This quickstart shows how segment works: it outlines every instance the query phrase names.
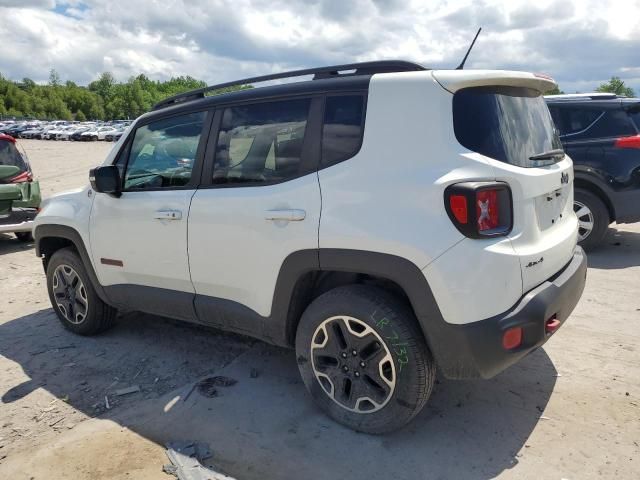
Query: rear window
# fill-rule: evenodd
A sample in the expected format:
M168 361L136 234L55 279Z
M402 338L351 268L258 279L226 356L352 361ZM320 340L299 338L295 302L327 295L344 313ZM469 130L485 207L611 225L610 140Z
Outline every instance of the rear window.
M27 171L27 166L25 161L13 142L6 140L0 140L0 165L16 166L19 167L21 172Z
M456 92L453 99L453 115L455 136L461 144L468 149L496 160L522 167L536 167L553 163L559 159L531 160L529 157L562 148L555 127L544 98L537 90L520 87L511 87L494 86L466 88Z
M640 106L634 108L628 111L630 116L633 120L635 124L636 129L640 132Z

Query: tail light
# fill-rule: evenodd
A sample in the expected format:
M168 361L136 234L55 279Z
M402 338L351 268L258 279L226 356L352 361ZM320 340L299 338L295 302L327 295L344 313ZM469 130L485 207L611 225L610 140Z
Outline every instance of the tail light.
M635 149L640 149L640 135L634 135L636 136L621 137L616 139L615 144L614 142L614 147L618 148Z
M18 183L31 182L33 179L32 173L29 171L25 171L14 177L9 180L10 183Z
M450 185L445 191L445 208L451 220L459 231L466 236L472 238L483 238L507 235L512 229L513 209L511 191L507 184L502 182L467 182Z

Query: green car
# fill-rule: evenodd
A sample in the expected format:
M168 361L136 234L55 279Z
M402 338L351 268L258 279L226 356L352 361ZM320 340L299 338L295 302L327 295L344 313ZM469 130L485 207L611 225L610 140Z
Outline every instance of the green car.
M41 197L39 183L33 179L33 174L25 154L19 150L15 139L10 136L0 134L0 233L14 233L20 241L31 241L33 221L40 207Z

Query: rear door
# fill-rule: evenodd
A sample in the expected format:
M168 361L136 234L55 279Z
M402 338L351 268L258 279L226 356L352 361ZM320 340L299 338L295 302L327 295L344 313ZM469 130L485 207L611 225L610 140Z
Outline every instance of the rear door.
M232 106L219 109L213 122L219 133L210 137L202 186L194 196L189 217L188 242L191 276L196 292L196 310L201 321L231 328L257 331L261 326L239 322L247 308L263 317L270 316L276 282L285 259L295 251L317 249L321 200L317 172L321 98L295 98ZM221 307L235 309L233 323L221 313ZM255 319L254 314L243 318Z
M496 180L508 183L512 191L514 227L509 237L521 263L523 290L528 291L538 285L558 271L570 261L577 241L577 221L572 209L573 197L573 172L571 159L564 154L549 111L540 90L521 81L513 82L516 86L509 85L509 80L502 78L501 85L491 85L491 79L483 79L488 85L476 86L459 89L454 93L453 106L455 134L461 145L486 157L494 170Z

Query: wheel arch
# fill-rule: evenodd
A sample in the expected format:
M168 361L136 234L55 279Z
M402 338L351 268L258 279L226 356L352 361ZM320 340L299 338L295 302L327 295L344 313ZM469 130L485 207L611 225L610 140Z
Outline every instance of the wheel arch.
M44 269L46 274L48 262L52 255L57 251L63 248L72 247L78 254L87 272L93 287L101 300L110 305L111 303L99 282L92 263L82 237L74 228L63 225L54 225L44 224L42 225L37 225L34 231L34 238L36 255L42 259Z
M285 319L283 336L285 345L293 345L298 324L305 308L316 298L330 289L351 284L368 284L384 288L406 303L412 310L427 344L432 348L430 331L432 324L444 321L428 283L422 272L415 264L404 258L384 253L357 250L335 249L321 249L317 251L317 260L296 272L286 272L292 267L285 261L277 283L272 312L272 317ZM281 282L286 277L291 279L287 282Z
M615 208L609 196L606 192L607 187L600 185L600 182L594 178L585 175L575 176L574 183L574 188L586 190L597 196L605 205L609 214L610 223L616 220L616 216Z

